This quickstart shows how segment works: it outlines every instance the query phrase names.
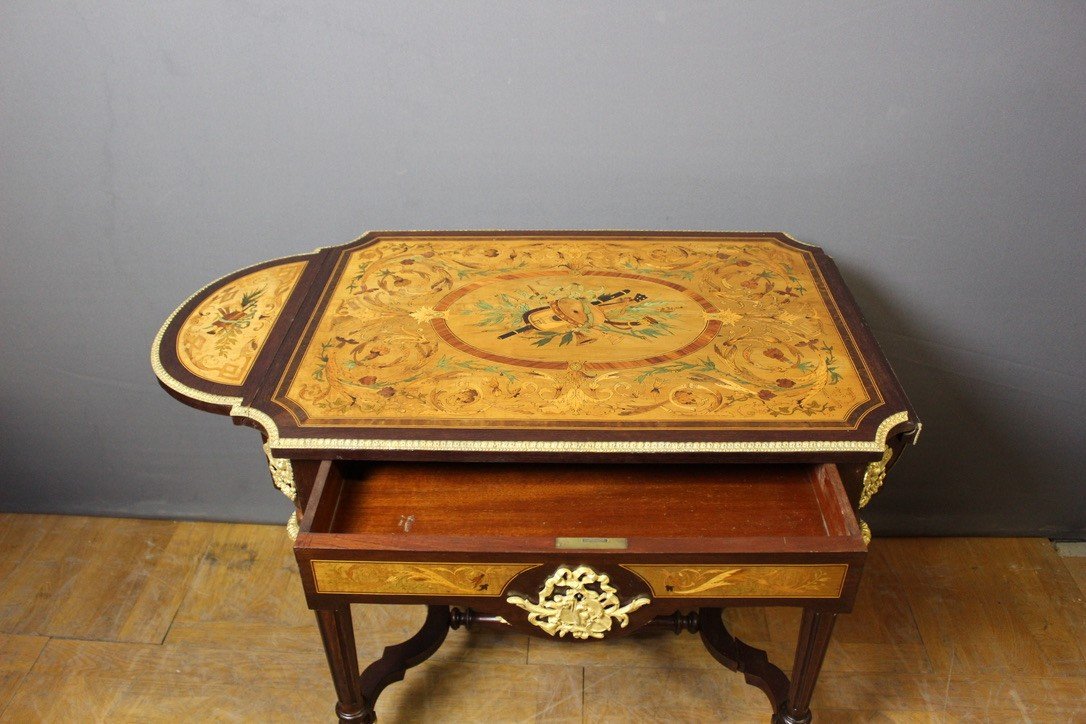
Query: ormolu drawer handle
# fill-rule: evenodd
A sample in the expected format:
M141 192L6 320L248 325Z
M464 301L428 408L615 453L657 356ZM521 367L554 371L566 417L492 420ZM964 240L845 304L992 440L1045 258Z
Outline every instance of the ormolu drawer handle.
M528 611L528 621L553 636L563 637L568 633L577 639L603 638L605 632L609 631L616 620L620 627L626 627L629 621L628 614L650 603L650 598L642 594L623 607L616 590L609 582L609 577L586 566L581 566L573 570L562 567L546 580L538 596L538 603L533 603L520 596L512 595L507 598L507 602Z

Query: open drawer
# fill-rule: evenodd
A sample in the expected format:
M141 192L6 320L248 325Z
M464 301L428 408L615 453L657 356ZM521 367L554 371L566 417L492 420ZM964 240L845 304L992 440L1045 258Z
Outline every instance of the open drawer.
M867 550L834 465L621 465L370 463L327 461L322 464L294 547L311 606L346 602L457 603L513 620L510 599L533 600L558 570L587 568L606 577L624 601L641 595L651 600L651 613L658 615L699 606L814 602L845 611Z

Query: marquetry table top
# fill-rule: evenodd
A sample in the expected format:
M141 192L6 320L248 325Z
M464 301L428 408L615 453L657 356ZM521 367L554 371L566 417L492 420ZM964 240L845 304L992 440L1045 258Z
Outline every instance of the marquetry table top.
M371 232L355 242L250 267L215 282L189 299L167 321L153 344L152 363L163 386L186 402L262 428L277 455L288 457L420 457L487 459L570 454L616 458L653 454L836 461L878 458L890 438L916 432L917 420L832 262L823 252L780 233L693 232Z

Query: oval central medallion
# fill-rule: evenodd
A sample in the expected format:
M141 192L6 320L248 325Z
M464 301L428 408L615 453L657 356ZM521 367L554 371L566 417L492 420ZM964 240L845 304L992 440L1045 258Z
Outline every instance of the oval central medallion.
M434 310L441 314L432 323L445 340L462 351L486 360L525 367L546 368L620 369L659 363L683 357L706 345L715 335L720 323L707 316L716 311L703 297L672 282L630 274L603 272L587 272L574 275L555 273L506 275L456 289L439 301Z

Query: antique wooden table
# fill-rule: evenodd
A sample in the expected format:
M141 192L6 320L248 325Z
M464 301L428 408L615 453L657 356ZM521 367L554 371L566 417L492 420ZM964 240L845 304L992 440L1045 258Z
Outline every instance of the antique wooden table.
M921 427L832 262L822 251L778 232L502 232L372 232L349 244L256 265L225 277L195 294L169 317L153 343L152 364L163 387L178 400L261 430L274 484L296 503L289 525L308 603L316 613L338 698L336 712L342 721L374 721L377 695L439 648L450 627L494 626L583 645L653 625L698 632L711 655L767 693L775 722L809 722L811 696L837 613L851 611L871 533L855 514L881 486L887 469ZM790 679L758 650L730 636L721 619L722 606L795 605L805 611ZM426 604L429 612L420 632L359 673L349 604L369 602Z

